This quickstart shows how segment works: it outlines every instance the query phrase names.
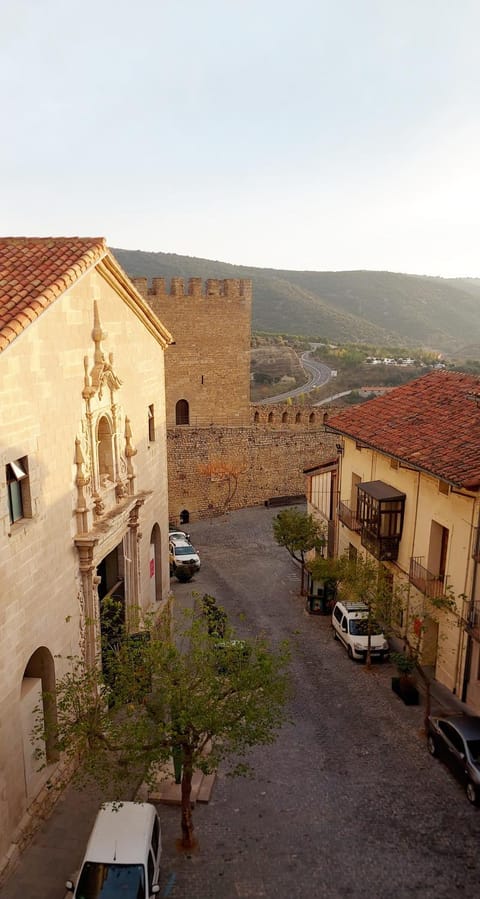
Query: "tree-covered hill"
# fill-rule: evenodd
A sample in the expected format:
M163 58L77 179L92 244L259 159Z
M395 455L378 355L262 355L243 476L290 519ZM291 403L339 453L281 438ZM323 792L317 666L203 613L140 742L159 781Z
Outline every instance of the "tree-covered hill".
M254 295L252 330L322 337L340 343L360 341L380 345L388 344L422 346L454 354L462 347L480 343L480 279L452 279L373 271L315 272L262 269L173 254L111 249L127 273L133 276L156 277L170 277L233 278L252 278Z

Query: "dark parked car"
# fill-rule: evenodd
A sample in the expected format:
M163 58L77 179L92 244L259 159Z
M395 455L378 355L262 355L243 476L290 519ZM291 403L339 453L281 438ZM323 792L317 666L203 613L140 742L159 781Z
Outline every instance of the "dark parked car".
M480 800L480 717L463 715L442 717L430 716L428 720L427 747L432 756L437 756L448 765L452 772L465 787L467 799L473 804L477 804Z

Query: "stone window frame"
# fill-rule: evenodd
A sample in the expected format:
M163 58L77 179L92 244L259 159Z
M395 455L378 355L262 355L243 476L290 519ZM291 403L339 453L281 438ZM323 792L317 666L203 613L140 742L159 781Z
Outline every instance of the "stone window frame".
M28 460L28 456L24 456L11 461L6 464L5 472L10 525L15 526L18 522L32 518L32 507L30 482Z

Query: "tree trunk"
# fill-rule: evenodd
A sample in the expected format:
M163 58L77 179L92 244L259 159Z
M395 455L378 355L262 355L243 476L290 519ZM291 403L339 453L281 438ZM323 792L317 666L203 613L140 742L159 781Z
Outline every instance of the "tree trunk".
M192 848L194 844L193 831L194 829L193 824L191 804L192 775L193 771L192 764L192 759L190 751L184 747L183 756L183 768L181 786L181 818L182 840L182 847L187 848Z

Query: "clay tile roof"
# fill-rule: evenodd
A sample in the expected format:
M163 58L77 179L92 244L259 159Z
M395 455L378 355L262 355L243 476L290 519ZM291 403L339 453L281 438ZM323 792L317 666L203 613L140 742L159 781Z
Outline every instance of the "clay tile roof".
M108 252L103 238L38 238L0 238L0 350L4 349L36 318L84 273Z
M344 435L457 486L475 489L480 488L480 377L458 372L435 371L393 390L385 395L339 413L328 419L327 428Z

